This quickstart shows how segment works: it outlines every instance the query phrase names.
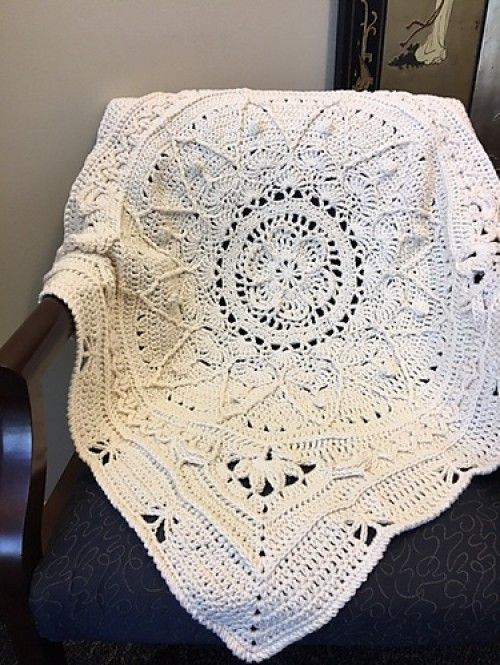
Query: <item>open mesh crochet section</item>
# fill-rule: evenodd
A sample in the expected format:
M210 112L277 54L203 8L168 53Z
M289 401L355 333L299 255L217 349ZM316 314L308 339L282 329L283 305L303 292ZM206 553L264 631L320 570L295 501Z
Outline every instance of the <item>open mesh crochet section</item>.
M216 632L236 655L250 662L264 659L332 619L370 573L394 535L431 519L449 506L474 474L490 472L499 465L500 310L498 180L458 100L395 92L283 92L240 90L164 92L109 102L93 148L73 186L65 211L65 236L39 297L52 293L67 303L75 319L78 351L70 389L68 414L75 447L111 500L141 538L177 599L201 622Z

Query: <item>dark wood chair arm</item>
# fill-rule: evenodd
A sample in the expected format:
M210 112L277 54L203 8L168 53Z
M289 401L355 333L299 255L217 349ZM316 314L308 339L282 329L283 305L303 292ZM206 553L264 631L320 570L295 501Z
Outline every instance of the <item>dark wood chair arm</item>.
M65 304L60 300L52 296L47 296L42 300L28 317L0 349L0 367L11 371L28 381L33 378L48 365L53 355L61 349L73 331L73 323L71 314Z
M74 329L71 314L63 302L51 296L46 296L0 350L0 579L2 590L0 597L0 608L12 607L12 596L28 586L32 571L41 555L41 525L43 512L47 454L44 430L40 379L43 371L57 352L63 347Z

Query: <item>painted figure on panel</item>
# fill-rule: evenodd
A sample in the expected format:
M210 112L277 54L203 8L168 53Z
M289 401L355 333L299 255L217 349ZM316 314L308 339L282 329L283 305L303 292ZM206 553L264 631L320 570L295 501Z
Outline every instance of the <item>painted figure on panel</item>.
M451 14L455 0L436 0L436 5L434 10L426 20L414 20L405 27L411 32L405 41L401 42L402 52L392 59L388 64L401 69L439 64L447 58L446 38ZM430 27L430 31L424 41L413 42L413 38Z

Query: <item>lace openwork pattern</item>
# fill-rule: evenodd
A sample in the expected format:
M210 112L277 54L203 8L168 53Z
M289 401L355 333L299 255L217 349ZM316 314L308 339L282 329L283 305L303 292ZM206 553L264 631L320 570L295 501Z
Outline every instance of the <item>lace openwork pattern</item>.
M500 310L498 180L458 101L396 92L282 92L239 90L164 92L109 102L94 146L72 188L65 212L65 236L39 297L51 293L67 302L75 319L78 349L70 390L68 416L75 445L111 501L135 529L175 596L198 620L216 632L236 655L249 662L263 660L333 618L366 578L395 534L430 520L452 503L474 474L490 472L500 464Z

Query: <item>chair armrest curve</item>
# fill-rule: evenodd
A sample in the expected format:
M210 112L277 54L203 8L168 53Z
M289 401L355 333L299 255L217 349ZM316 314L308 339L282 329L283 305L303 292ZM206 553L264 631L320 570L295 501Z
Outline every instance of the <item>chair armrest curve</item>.
M0 367L8 368L28 381L46 368L55 353L61 349L74 330L74 326L71 314L65 303L53 296L45 296L26 319L0 349Z
M30 580L32 570L41 556L41 528L44 500L47 451L43 418L43 408L40 377L56 353L61 350L73 331L72 317L66 305L60 300L52 296L46 296L0 349L0 583L8 597L10 588L14 594L22 579Z

